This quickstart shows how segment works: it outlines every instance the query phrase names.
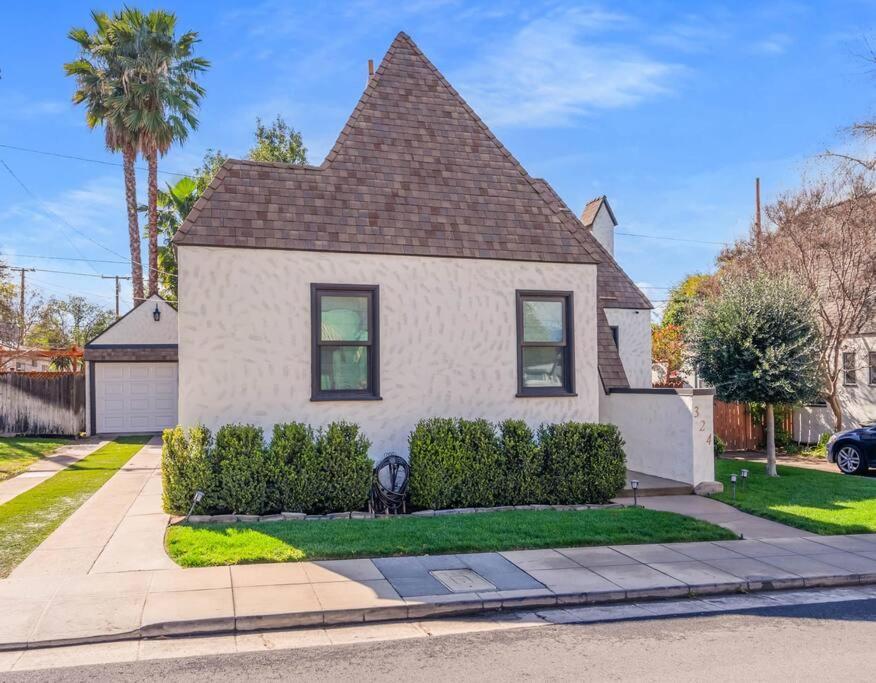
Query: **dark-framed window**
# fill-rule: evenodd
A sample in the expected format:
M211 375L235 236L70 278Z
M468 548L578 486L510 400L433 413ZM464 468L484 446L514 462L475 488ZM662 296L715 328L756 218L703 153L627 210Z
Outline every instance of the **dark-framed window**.
M855 351L843 352L842 356L843 370L843 384L847 386L853 386L857 384L855 362Z
M372 400L380 398L379 385L379 286L326 284L311 284L312 388L311 400Z
M611 325L610 328L611 334L615 345L619 350L619 327L615 325Z
M562 396L575 395L573 296L571 292L517 290L516 295L517 345L518 396Z
M870 351L868 355L869 365L869 385L876 385L876 351Z

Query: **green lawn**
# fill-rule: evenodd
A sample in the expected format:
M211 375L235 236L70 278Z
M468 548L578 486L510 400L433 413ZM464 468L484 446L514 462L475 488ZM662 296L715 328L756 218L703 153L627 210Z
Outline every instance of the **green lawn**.
M57 448L70 442L70 439L62 438L16 437L0 437L0 481L11 478L38 460Z
M99 449L71 466L0 506L0 578L5 577L72 513L77 509L149 440L149 436L121 437Z
M430 517L402 516L370 520L292 521L246 525L180 525L169 528L166 541L169 554L178 564L187 567L342 558L371 557L615 544L734 539L735 535L720 527L679 515L636 508L580 511L515 511Z
M876 533L876 478L851 476L791 466L778 466L779 478L770 478L765 475L765 465L761 463L717 459L716 464L716 476L724 485L725 491L715 497L744 511L818 534ZM730 474L739 473L742 468L749 468L750 474L744 491L740 481L737 485L737 495L734 503L730 483Z

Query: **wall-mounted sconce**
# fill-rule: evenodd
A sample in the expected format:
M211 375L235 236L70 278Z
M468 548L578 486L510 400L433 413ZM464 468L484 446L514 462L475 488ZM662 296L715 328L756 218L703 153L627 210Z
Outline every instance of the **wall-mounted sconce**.
M156 305L152 315L155 322L160 322L161 312L157 303Z

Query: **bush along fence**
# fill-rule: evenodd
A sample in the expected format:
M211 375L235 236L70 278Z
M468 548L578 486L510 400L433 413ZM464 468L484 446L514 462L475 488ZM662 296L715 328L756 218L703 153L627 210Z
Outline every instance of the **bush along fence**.
M165 511L181 516L189 512L196 490L205 494L195 506L193 521L246 522L312 518L317 514L335 518L364 518L371 486L373 461L368 456L369 443L355 424L337 422L318 430L298 422L275 425L270 443L266 445L262 429L251 425L225 425L214 436L205 427L165 430L162 460ZM484 420L433 418L421 421L409 437L411 472L409 490L411 504L428 514L438 509L527 507L576 509L606 503L622 489L626 472L622 440L616 426L573 422L543 425L535 432L520 420L508 420L496 426Z

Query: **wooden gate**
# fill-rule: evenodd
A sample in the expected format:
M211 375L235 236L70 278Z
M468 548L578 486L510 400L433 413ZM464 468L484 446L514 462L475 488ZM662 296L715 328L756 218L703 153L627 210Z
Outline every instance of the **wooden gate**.
M764 448L766 437L763 418L752 414L748 404L744 403L726 403L715 399L714 404L714 432L725 442L727 451L758 450ZM776 430L783 429L791 434L793 425L792 410L781 410L776 408Z
M9 433L31 435L76 435L85 430L85 378L83 373L61 372L0 372L0 433Z

